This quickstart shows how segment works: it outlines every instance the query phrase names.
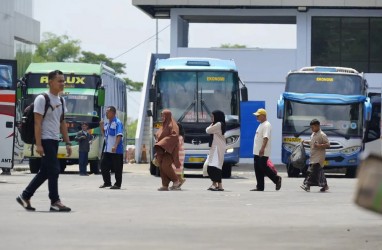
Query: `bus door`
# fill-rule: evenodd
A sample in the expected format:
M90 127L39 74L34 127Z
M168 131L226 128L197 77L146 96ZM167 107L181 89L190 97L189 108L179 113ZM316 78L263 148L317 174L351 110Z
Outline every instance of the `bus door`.
M369 122L367 122L366 127L364 139L365 147L365 152L380 155L382 155L382 145L381 128L382 124L381 117L381 93L369 93L370 101L372 105L372 111L371 118Z
M16 65L16 61L10 60L0 60L0 153L0 168L13 168L13 151L15 128L15 89L16 71L17 73Z

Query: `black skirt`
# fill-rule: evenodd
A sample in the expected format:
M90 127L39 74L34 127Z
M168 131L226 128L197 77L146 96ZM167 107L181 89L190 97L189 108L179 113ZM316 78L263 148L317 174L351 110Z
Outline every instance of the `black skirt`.
M208 174L211 180L211 181L221 183L222 179L222 170L216 167L212 166L208 166L207 171Z

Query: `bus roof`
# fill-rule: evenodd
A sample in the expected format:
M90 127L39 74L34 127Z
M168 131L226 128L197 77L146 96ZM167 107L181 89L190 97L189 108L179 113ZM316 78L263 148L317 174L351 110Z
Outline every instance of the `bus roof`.
M237 71L236 63L232 60L228 60L209 58L201 58L189 57L187 58L178 58L158 59L156 62L156 70L210 70L233 71Z
M355 74L359 74L359 72L353 68L341 67L323 66L312 66L308 67L304 67L299 70L293 71L290 73L303 72L309 72L328 73L342 73Z
M60 70L65 74L88 75L100 75L105 71L109 73L114 75L115 71L111 68L102 64L75 63L61 62L50 62L46 63L31 63L27 69L25 73L40 73L47 74L52 71L56 70Z

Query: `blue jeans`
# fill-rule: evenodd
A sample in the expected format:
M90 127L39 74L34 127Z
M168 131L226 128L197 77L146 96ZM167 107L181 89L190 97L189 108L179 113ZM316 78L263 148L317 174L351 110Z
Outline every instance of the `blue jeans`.
M88 155L88 152L79 152L79 170L80 174L87 174Z
M58 141L49 139L41 140L45 155L41 159L41 166L39 171L26 188L22 194L23 198L29 200L33 195L38 188L48 179L48 183L49 197L52 204L59 200L58 187L58 179L60 171L60 167L59 162L57 157L58 147Z

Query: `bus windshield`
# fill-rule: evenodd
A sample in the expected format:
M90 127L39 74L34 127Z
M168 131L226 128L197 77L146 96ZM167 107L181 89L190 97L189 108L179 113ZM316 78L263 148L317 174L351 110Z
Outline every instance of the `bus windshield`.
M226 114L227 120L237 120L239 111L239 97L237 77L235 72L217 71L208 71L202 72L194 71L159 71L157 74L157 85L160 96L156 115L159 119L161 110L166 109L170 109L175 119L180 122L211 122L211 112L215 110L221 110Z
M0 89L11 89L12 87L12 78L11 67L7 65L4 65L0 64Z
M69 94L71 95L62 95L65 99L68 112L68 114L74 114L85 115L98 116L96 109L95 111L94 99L94 95L73 94Z
M342 105L309 104L309 105L288 100L285 101L285 114L283 122L283 132L286 134L292 134L297 137L302 134L307 135L311 134L310 126L309 125L311 120L318 119L321 124L321 128L327 135L348 137L362 137L362 130L363 126L362 121L362 104L358 103Z
M311 73L291 73L287 78L285 92L306 93L336 94L345 95L364 95L364 89L361 77L357 75L333 74Z

